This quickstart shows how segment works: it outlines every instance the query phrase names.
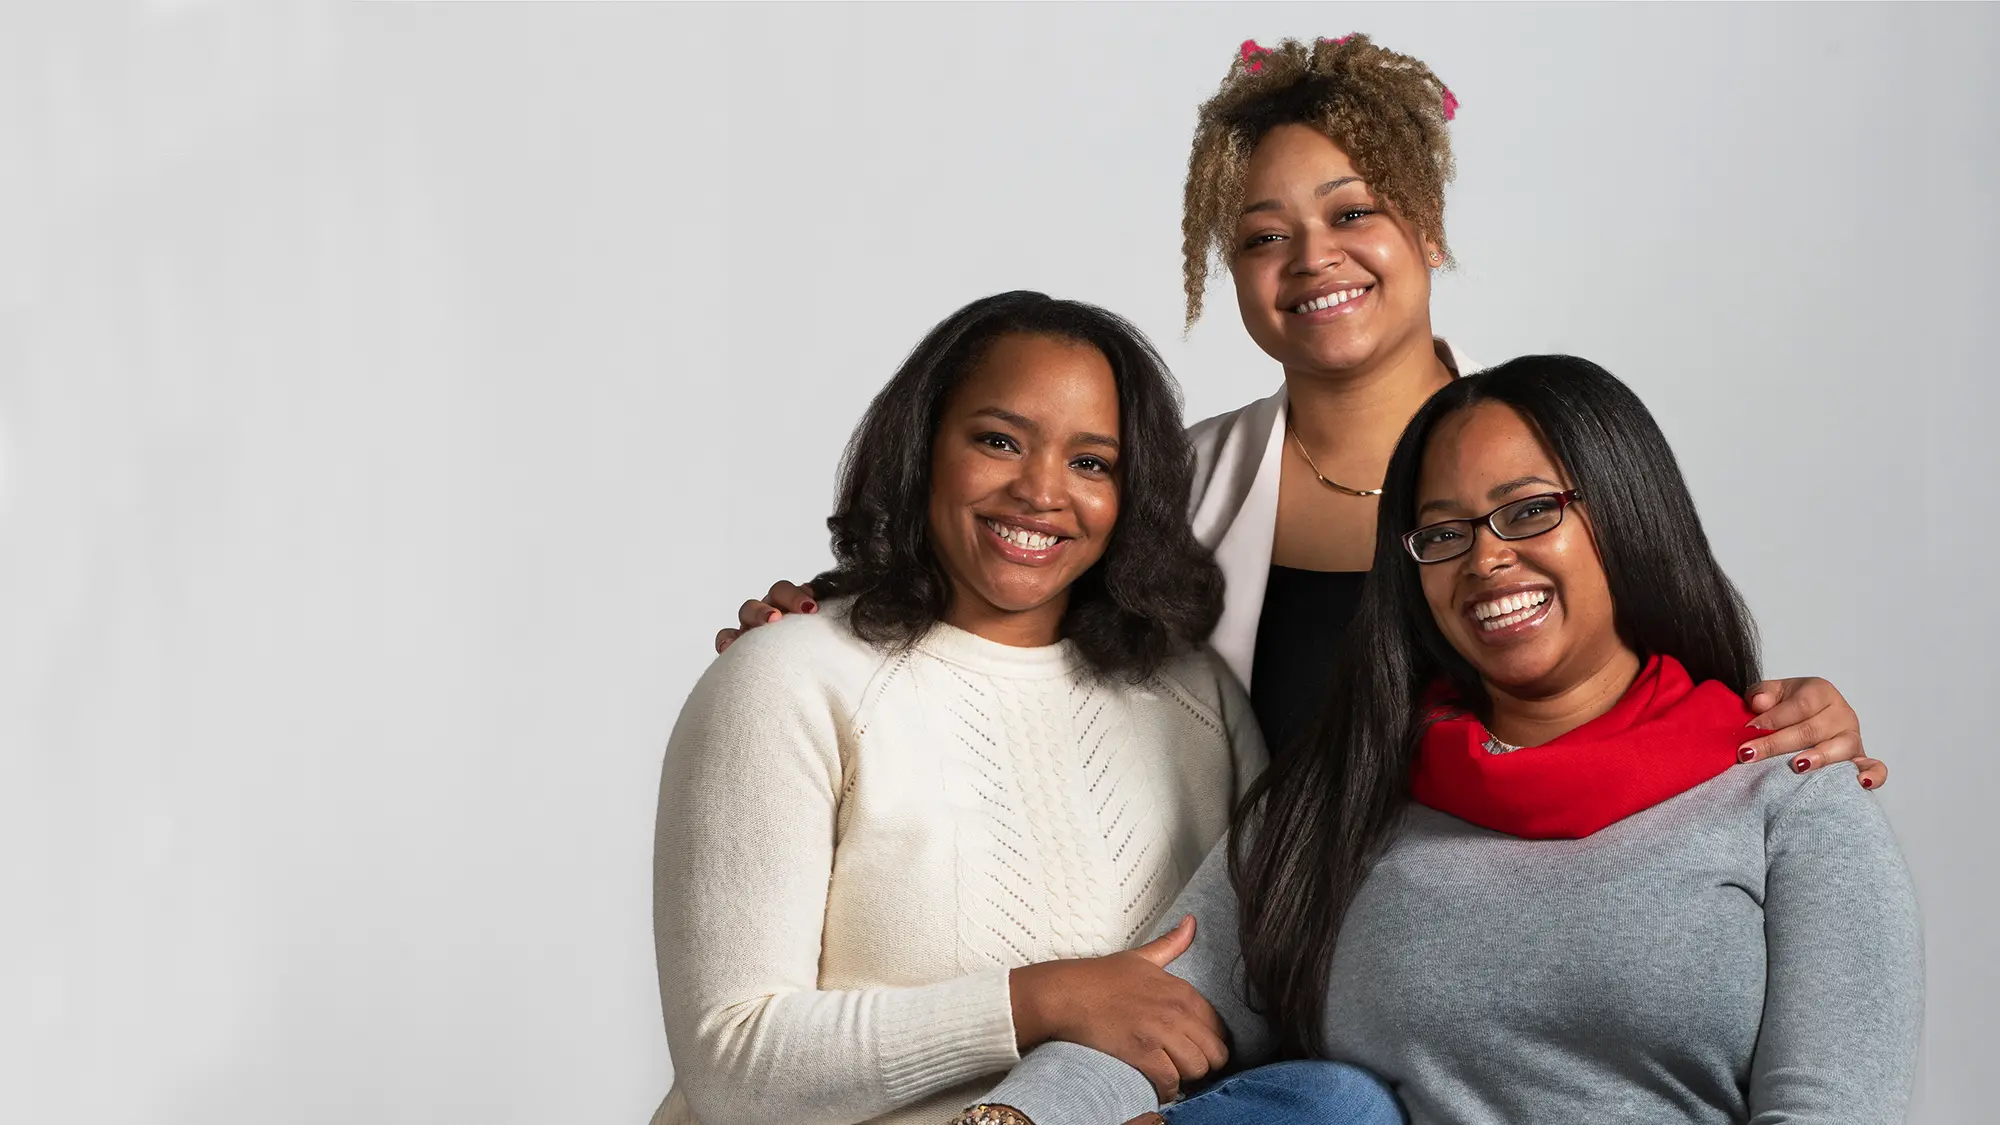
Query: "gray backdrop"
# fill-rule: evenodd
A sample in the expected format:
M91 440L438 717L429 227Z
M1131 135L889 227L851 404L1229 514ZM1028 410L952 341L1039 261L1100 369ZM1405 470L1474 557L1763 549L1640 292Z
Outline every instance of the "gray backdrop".
M2000 84L1990 63L1994 6L654 7L156 3L9 5L0 16L0 756L0 1119L75 1123L641 1122L668 1084L650 948L648 855L660 746L720 624L769 581L819 567L834 460L865 399L927 326L968 298L1018 285L1094 300L1133 317L1166 349L1197 418L1269 393L1279 377L1221 301L1187 341L1180 338L1177 207L1193 113L1242 39L1367 31L1430 62L1463 99L1449 229L1463 268L1440 283L1437 327L1478 358L1560 349L1597 359L1639 387L1677 444L1723 558L1760 615L1774 673L1826 675L1846 690L1895 776L1885 793L1928 917L1929 1026L1915 1120L1935 1125L1977 1119L1996 1022L1989 861L2000 839L1990 704L2000 466L1991 444Z

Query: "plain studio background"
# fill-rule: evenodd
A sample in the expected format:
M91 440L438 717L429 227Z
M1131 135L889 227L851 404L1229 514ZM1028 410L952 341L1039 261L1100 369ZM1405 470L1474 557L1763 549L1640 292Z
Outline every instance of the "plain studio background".
M2000 84L1990 63L2000 8L1964 7L435 7L54 3L0 15L0 1054L0 1119L73 1123L643 1122L669 1083L649 936L649 853L661 745L740 600L821 567L835 458L866 400L926 327L969 298L1015 286L1089 299L1135 318L1167 351L1197 419L1271 392L1279 373L1246 339L1222 278L1208 319L1181 340L1177 210L1193 115L1242 39L1365 31L1429 61L1463 99L1448 225L1462 268L1440 280L1437 328L1484 361L1551 349L1594 357L1638 387L1676 443L1723 558L1761 618L1772 674L1823 674L1845 689L1895 776L1884 793L1928 916L1929 1029L1914 1121L1938 1125L1982 1116L1997 1021L1989 858L2000 846L1991 719L2000 461L1994 451Z

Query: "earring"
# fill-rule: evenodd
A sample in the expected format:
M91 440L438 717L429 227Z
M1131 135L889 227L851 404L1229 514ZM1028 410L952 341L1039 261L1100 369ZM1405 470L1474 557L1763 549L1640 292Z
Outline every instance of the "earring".
M1433 263L1441 263L1442 258L1441 253L1433 251L1430 256Z

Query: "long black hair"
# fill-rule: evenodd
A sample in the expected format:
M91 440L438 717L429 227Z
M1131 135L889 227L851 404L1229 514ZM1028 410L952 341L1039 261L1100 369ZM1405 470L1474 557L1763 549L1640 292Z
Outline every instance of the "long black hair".
M843 459L837 509L828 520L836 566L813 580L814 591L824 597L853 595L849 621L863 638L888 646L907 646L944 617L953 589L933 549L928 520L932 444L950 395L997 340L1012 335L1047 336L1092 346L1105 356L1115 379L1120 412L1119 515L1104 555L1072 585L1061 632L1097 672L1142 680L1168 656L1206 638L1221 613L1222 577L1211 553L1193 538L1186 509L1194 471L1194 452L1182 428L1179 392L1163 360L1136 326L1097 306L1016 290L976 300L933 327L874 400L851 438Z
M1368 870L1392 839L1409 799L1423 694L1439 680L1449 681L1474 712L1490 716L1488 696L1472 666L1452 648L1436 624L1401 538L1416 526L1417 486L1425 451L1439 422L1484 401L1506 404L1534 425L1583 497L1614 605L1616 632L1640 656L1674 656L1696 681L1718 680L1740 693L1757 680L1757 646L1749 611L1713 555L1676 459L1654 419L1631 390L1595 363L1568 356L1528 356L1455 381L1432 397L1407 426L1391 458L1381 502L1375 557L1356 618L1339 648L1325 706L1311 735L1275 761L1243 798L1231 847L1231 875L1241 903L1241 940L1248 984L1291 1052L1316 1055L1324 1043L1323 1015L1338 929Z

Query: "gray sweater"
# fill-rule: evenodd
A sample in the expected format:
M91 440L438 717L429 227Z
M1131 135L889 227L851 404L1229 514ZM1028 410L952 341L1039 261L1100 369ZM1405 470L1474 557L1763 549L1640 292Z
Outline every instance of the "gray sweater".
M1884 1123L1902 1121L1911 1087L1921 1013L1922 961L1918 916L1909 878L1887 822L1846 763L1799 777L1774 761L1740 768L1579 841L1533 841L1508 837L1419 806L1362 887L1339 938L1325 1010L1329 1057L1364 1065L1392 1084L1415 1125L1526 1125L1543 1122ZM1216 848L1161 924L1196 914L1197 942L1170 969L1199 988L1229 1027L1235 1070L1271 1061L1273 1032L1244 1001L1234 895L1226 875L1225 842ZM1016 1106L1040 1125L1116 1125L1157 1105L1145 1080L1113 1057L1059 1042L1033 1050L986 1100Z

